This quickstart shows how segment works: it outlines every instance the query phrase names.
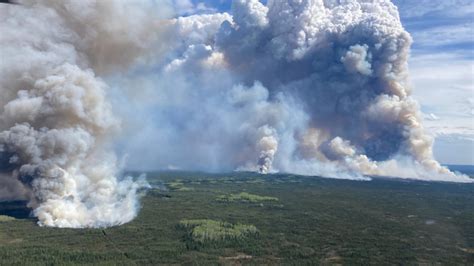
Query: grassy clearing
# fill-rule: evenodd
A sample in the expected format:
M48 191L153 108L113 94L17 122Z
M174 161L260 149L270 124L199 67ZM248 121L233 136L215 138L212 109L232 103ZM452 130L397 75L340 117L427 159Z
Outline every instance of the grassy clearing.
M181 220L178 226L187 230L192 241L197 242L203 244L210 241L212 242L219 241L238 241L243 240L249 237L255 236L259 233L257 229L254 225L236 224L232 224L227 222L211 220L207 219L200 219L196 220Z
M175 191L192 191L193 189L189 187L186 187L182 181L181 180L177 180L172 182L167 183L167 186L170 190Z
M4 215L0 215L0 222L7 222L16 220L15 218L10 216Z
M252 194L246 192L242 192L238 194L220 195L216 198L217 201L222 202L234 202L253 203L271 202L275 202L279 201L279 199L275 197L263 196Z

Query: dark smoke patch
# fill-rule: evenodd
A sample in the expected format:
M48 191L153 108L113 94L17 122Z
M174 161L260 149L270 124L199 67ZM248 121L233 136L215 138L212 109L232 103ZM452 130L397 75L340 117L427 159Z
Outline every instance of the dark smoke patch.
M10 173L0 173L0 202L4 201L25 200L30 196L29 190L25 188L23 184L18 180L14 174Z
M385 161L391 159L394 155L398 154L402 145L404 138L399 130L392 130L394 131L386 130L382 130L375 135L367 139L364 143L363 148L367 156L371 159L377 161Z
M22 200L11 200L7 201L0 201L0 215L4 215L15 218L16 219L30 219L31 217L31 210L28 206L28 201Z
M0 152L0 173L5 172L10 172L14 170L15 169L15 165L12 161L12 157L15 155L13 153L5 152Z

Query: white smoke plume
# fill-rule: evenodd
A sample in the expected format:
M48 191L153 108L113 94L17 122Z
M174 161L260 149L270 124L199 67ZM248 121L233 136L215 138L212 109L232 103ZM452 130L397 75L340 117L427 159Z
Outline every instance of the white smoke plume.
M0 69L0 198L28 198L40 225L68 227L94 227L121 224L133 219L137 211L137 192L145 183L117 179L117 165L113 148L129 155L128 167L140 169L173 168L213 171L244 169L269 173L278 171L337 178L366 179L372 175L445 181L472 182L469 177L451 172L433 158L431 137L424 132L417 103L410 95L407 62L412 39L401 24L396 7L388 0L272 0L265 5L256 0L234 0L231 13L196 15L169 19L170 1L65 1L45 0L36 2L22 1L20 5L0 7L0 43L2 50ZM116 135L120 139L115 146L112 141Z
M131 138L131 154L154 154L156 159L144 161L132 155L131 165L138 168L153 165L212 171L242 169L270 172L278 171L343 178L368 179L364 176L377 175L442 181L473 182L469 177L451 172L434 159L432 151L432 138L424 132L417 103L410 95L407 61L412 40L400 22L397 8L388 0L372 1L357 0L341 1L325 0L281 1L271 0L265 5L256 0L233 0L232 15L226 13L188 16L173 20L170 24L174 44L167 58L156 64L152 73L146 71L126 77L146 88L148 101L145 108L142 101L137 101L145 114L153 110L154 118L147 120L140 135ZM160 150L144 147L143 138L152 138Z
M0 43L1 49L0 72L0 175L0 200L27 199L40 225L62 227L101 227L122 224L132 220L137 214L139 189L148 186L144 180L118 179L118 168L110 141L119 131L120 121L113 113L107 94L108 86L97 74L104 74L125 69L139 60L145 60L141 56L153 48L153 54L158 54L161 48L155 43L160 31L157 25L157 14L150 13L144 1L46 1L19 1L19 5L0 5Z

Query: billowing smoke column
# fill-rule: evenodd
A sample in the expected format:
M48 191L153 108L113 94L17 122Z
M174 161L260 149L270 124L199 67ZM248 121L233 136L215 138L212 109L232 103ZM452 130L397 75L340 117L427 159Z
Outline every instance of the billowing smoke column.
M411 39L400 23L396 7L388 1L270 1L267 8L257 1L234 1L234 23L224 23L217 35L217 47L222 50L230 66L248 82L259 80L273 93L281 92L302 102L304 111L310 116L306 129L297 138L306 139L295 152L314 150L300 154L301 159L306 160L316 157L323 161L335 162L342 167L367 174L387 174L375 162L389 160L397 154L409 156L423 168L432 170L436 173L450 173L433 160L431 149L431 139L424 134L420 124L417 105L409 96L406 82L408 53ZM304 145L309 141L312 145Z
M397 8L388 0L269 0L266 6L256 0L234 0L231 15L224 13L197 15L166 20L159 20L167 11L167 5L153 1L45 1L0 7L0 43L1 47L0 76L0 199L27 198L41 225L65 227L99 227L125 223L135 217L137 210L137 192L147 183L117 179L117 166L113 146L129 154L128 166L132 168L176 168L212 171L233 170L249 170L267 173L278 171L338 178L367 179L367 174L446 181L472 182L468 177L451 173L432 157L432 139L423 131L417 104L410 96L407 65L411 39L400 23ZM116 147L111 142L112 136L121 136Z
M130 177L122 180L117 179L117 162L110 145L110 138L120 130L119 119L114 116L106 93L108 86L96 75L124 69L148 49L146 45L152 43L158 32L153 29L154 23L144 7L137 2L117 1L21 1L19 5L0 5L0 44L1 48L0 77L0 200L27 199L40 225L62 227L101 227L121 224L131 220L137 215L139 190L148 184L143 180L134 182Z
M223 54L230 68L246 82L260 81L274 95L281 93L301 103L303 111L310 117L302 130L294 134L299 145L292 154L302 160L328 162L353 172L372 175L406 175L392 168L395 157L404 157L412 162L410 168L416 168L417 172L413 177L440 179L466 180L466 177L455 176L433 159L432 151L432 139L425 134L421 125L417 103L410 96L407 81L407 61L411 38L401 25L396 7L389 1L334 1L330 0L270 1L266 7L257 1L233 1L233 23L224 22L216 36L216 46ZM272 155L262 164L268 166Z
M265 173L278 171L343 178L366 179L366 175L376 175L446 181L472 182L467 176L452 173L433 158L431 137L423 131L417 102L410 97L407 63L412 38L401 25L397 8L388 0L371 1L359 0L338 1L334 0L269 0L267 6L256 0L233 0L232 16L227 13L189 16L172 20L169 25L175 42L168 57L156 64L154 73L143 71L137 76L128 76L143 85L143 80L153 80L152 84L145 85L148 98L152 98L142 110L146 113L151 109L154 117L146 122L142 133L132 138L131 154L156 154L157 161L148 162L163 167L209 170L253 170ZM141 141L152 137L160 150L147 148ZM133 160L131 165L148 167L147 162Z

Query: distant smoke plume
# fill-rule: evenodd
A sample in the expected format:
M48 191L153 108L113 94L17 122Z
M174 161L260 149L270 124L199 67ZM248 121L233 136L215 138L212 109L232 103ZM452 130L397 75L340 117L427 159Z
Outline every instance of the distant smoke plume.
M278 171L343 178L365 179L366 174L433 180L471 182L467 176L452 173L433 158L431 137L424 132L417 103L410 95L407 64L411 39L401 24L397 9L390 1L331 1L327 0L281 1L271 0L265 5L256 0L233 0L232 14L197 15L176 19L170 22L174 43L168 58L156 65L153 73L144 72L130 77L142 86L146 79L147 95L151 99L143 108L143 101L137 102L145 114L153 110L153 118L143 125L145 131L131 139L131 154L155 154L156 160L145 161L134 155L129 163L136 168L154 166L217 171L239 169L256 170L264 173ZM145 138L152 138L160 149L148 148L140 142Z
M197 15L163 20L169 13L168 5L154 1L60 1L46 0L37 2L22 1L19 5L0 6L0 44L2 48L0 73L0 199L28 198L40 225L67 227L93 227L120 224L132 220L137 211L137 192L147 183L117 179L117 164L113 148L129 155L128 167L139 169L168 168L194 169L208 171L247 170L269 173L278 171L338 178L367 179L367 174L444 181L472 182L467 176L452 173L433 158L431 138L424 132L417 103L410 95L407 63L411 39L400 23L397 9L390 1L270 0L266 6L256 0L234 0L231 13ZM121 138L113 146L114 136Z

